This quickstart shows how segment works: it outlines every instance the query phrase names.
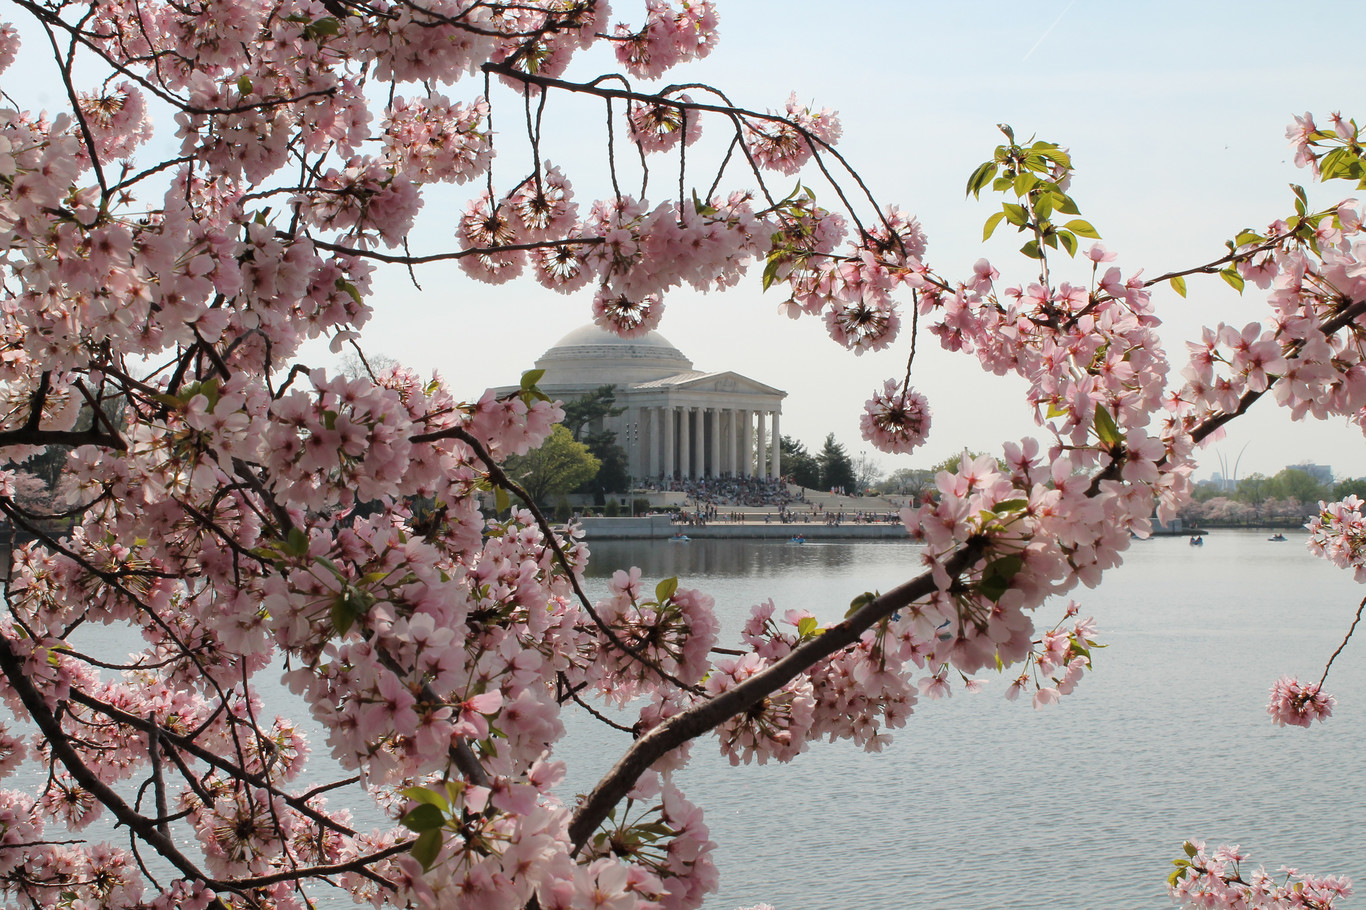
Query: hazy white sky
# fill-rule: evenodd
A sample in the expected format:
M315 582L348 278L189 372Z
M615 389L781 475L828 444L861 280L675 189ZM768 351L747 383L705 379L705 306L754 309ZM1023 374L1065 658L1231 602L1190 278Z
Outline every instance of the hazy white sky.
M997 203L963 198L965 178L998 144L997 122L1069 146L1079 172L1071 192L1128 274L1142 267L1152 275L1216 258L1239 228L1263 225L1291 210L1288 182L1309 182L1291 163L1284 131L1294 112L1366 117L1358 38L1366 24L1366 3L1345 2L1107 2L1080 0L1044 6L989 2L719 0L723 40L709 59L669 74L671 81L712 83L746 108L778 108L793 90L802 101L839 110L845 130L840 147L883 203L895 203L918 216L929 237L928 261L947 278L962 277L979 256L989 255L1008 285L1031 280L1031 264L1015 253L1020 241L1002 229L984 248L980 227ZM856 357L831 342L817 319L791 321L777 314L778 293L762 294L757 272L738 289L723 295L672 294L660 331L704 370L732 369L787 391L781 429L812 446L831 430L855 454L865 450L856 426L862 403L884 378L901 375L909 335L890 351ZM489 385L510 383L563 334L590 320L590 291L563 298L524 280L494 289L468 280L453 266L419 271L420 292L397 270L379 281L376 317L364 332L366 348L445 375L457 391L473 396ZM964 447L998 452L1001 441L1037 433L1015 383L982 374L968 357L947 354L926 334L919 345L914 384L931 398L935 422L929 444L914 456L880 456L884 469L926 466ZM1366 449L1360 432L1341 425L1291 425L1275 413L1237 421L1215 449L1232 460L1242 449L1241 475L1307 460L1329 464L1339 476L1366 475ZM572 175L582 200L606 190L602 105L552 97L546 116L545 154ZM1244 324L1263 313L1254 291L1240 299L1215 278L1191 280L1189 300L1162 288L1156 297L1174 364L1184 364L1183 341L1208 320ZM495 88L495 125L501 148L494 174L503 189L528 170L514 139L522 110L515 94ZM414 249L450 248L462 200L430 198L414 237ZM5 90L25 89L35 106L56 106L62 93L30 50L7 75ZM717 147L706 140L688 156L688 184L704 191L711 181L702 160ZM580 61L571 75L586 78L615 68L606 55ZM1311 189L1311 204L1326 205L1353 192L1345 185ZM615 18L639 23L642 3L617 0ZM678 179L662 161L653 174L652 197ZM467 98L480 90L473 79L450 94ZM1217 468L1211 451L1198 476ZM784 193L794 182L782 177L772 185ZM715 142L723 130L714 122L706 134ZM824 201L829 187L809 179ZM159 146L176 144L163 127Z

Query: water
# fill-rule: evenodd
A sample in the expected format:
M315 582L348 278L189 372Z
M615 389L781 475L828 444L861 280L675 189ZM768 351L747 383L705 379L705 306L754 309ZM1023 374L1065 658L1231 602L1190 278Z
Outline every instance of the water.
M698 745L680 786L705 809L718 852L721 886L705 907L727 910L767 900L781 910L825 910L829 908L1169 908L1164 882L1185 838L1241 843L1256 863L1349 875L1366 888L1366 842L1357 829L1363 803L1362 725L1366 718L1365 640L1347 646L1325 688L1340 698L1332 720L1311 730L1276 728L1264 714L1268 687L1283 672L1314 680L1348 628L1363 592L1346 574L1308 555L1296 534L1288 543L1270 543L1263 532L1216 532L1198 549L1180 538L1135 542L1124 564L1096 590L1076 592L1084 615L1095 615L1108 648L1094 652L1095 670L1063 703L1040 711L1002 699L1005 682L993 676L983 693L923 702L884 753L868 755L846 743L818 744L791 764L731 768L707 740ZM772 597L780 610L803 606L824 619L840 618L853 595L902 582L916 568L917 547L898 543L699 542L600 543L593 547L595 566L640 565L649 580L672 575L715 596L726 644L753 603ZM570 763L572 785L586 790L626 745L625 735L599 728L581 711L574 711L560 755ZM595 577L592 592L604 590L605 577Z
M1287 543L1268 543L1265 533L1219 531L1197 549L1181 538L1134 542L1125 563L1096 590L1075 592L1085 615L1095 615L1108 648L1093 652L1096 666L1073 695L1045 711L1003 700L1004 680L991 676L983 693L923 702L884 753L868 755L846 743L818 743L791 764L732 768L704 738L680 781L687 795L705 809L718 852L721 885L706 910L733 910L767 900L781 910L976 908L1170 908L1163 884L1185 838L1241 843L1257 863L1348 875L1366 888L1366 842L1357 829L1363 806L1362 724L1366 719L1366 640L1353 642L1336 663L1326 689L1340 697L1333 719L1310 730L1274 728L1264 713L1268 687L1283 672L1315 680L1349 625L1363 591L1347 574L1307 555L1297 534ZM594 544L589 594L603 593L611 567L639 564L649 582L672 575L715 596L724 644L732 644L750 605L772 597L780 610L801 606L834 621L860 592L890 588L916 572L919 548L900 542L694 541L686 544L610 542ZM629 736L603 728L571 704L559 756L569 764L568 793L587 790L629 743ZM268 709L302 717L296 701L281 690L267 695ZM383 823L373 806L357 806L358 827ZM323 891L319 907L354 906L342 896ZM316 773L326 773L322 737L314 731ZM1063 603L1042 619L1055 622Z

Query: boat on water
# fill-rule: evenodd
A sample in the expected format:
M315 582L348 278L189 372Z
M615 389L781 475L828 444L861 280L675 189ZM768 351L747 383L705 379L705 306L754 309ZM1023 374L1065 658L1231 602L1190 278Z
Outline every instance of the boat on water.
M691 541L690 537L679 532L669 539L672 542L678 543L679 542L689 542Z
M1203 537L1199 536L1192 536L1189 540L1189 546L1203 546Z
M796 544L803 544L807 541L803 535L797 535L790 538L789 543Z
M1283 542L1289 539L1283 534L1279 532L1268 538L1268 541L1277 542Z

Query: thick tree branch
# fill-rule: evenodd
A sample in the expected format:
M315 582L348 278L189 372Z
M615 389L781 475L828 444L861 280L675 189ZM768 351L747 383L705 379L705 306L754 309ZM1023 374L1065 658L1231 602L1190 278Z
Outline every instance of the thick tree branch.
M597 785L576 812L568 828L575 852L581 849L601 823L647 769L665 754L745 711L822 660L857 642L863 633L882 620L939 590L929 571L874 599L840 622L802 643L768 668L711 699L697 703L641 736ZM985 541L973 539L942 563L951 578L956 578L974 564L985 550Z

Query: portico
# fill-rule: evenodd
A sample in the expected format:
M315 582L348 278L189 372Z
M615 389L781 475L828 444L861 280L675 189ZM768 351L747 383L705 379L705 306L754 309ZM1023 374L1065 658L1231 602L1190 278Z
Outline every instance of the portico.
M638 481L733 476L776 478L781 477L779 419L784 392L732 371L704 372L693 370L691 362L655 331L641 338L623 339L592 325L571 332L535 363L545 371L539 386L552 397L570 400L607 384L615 386L616 406L626 408L622 414L604 419L604 428L617 432L618 443L627 451L630 472Z

